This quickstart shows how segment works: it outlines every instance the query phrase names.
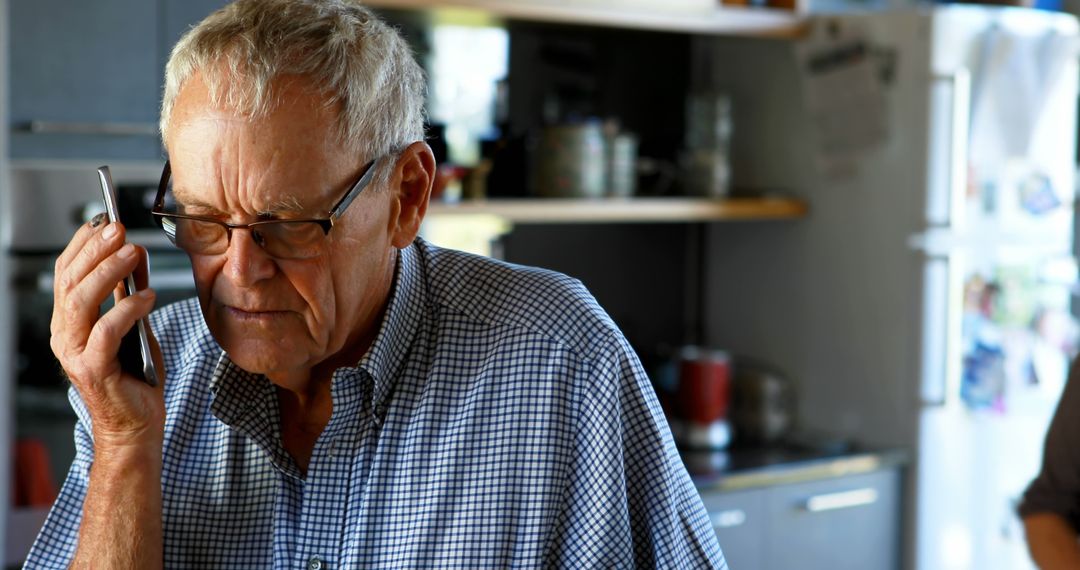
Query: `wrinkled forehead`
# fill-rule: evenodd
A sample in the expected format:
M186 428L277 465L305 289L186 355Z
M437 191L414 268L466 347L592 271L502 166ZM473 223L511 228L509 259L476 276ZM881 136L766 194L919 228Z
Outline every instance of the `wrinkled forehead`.
M246 211L311 211L325 208L328 200L341 191L342 180L355 161L330 134L336 123L336 110L302 83L282 84L277 104L263 116L251 116L214 101L205 82L193 76L178 94L166 143L172 167L172 189L177 200L184 204L195 204L240 206Z
M324 139L332 139L340 133L343 106L336 97L319 88L309 77L301 75L280 75L265 84L252 84L247 77L223 66L218 65L193 73L181 85L174 99L169 118L169 132L186 117L182 110L216 110L223 116L230 116L262 124L269 117L282 114L296 116L305 114L319 117L322 129L321 134ZM340 138L332 142L340 144Z

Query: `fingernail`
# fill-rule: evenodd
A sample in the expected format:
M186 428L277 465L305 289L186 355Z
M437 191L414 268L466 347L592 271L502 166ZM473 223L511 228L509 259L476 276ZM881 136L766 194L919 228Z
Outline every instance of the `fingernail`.
M106 213L99 213L90 220L90 226L95 228L103 223L106 218Z
M103 239L109 239L113 237L117 234L118 230L117 226L111 223L106 226L102 232Z
M125 244L118 252L119 256L123 258L128 258L132 257L135 253L135 246L131 244Z
M142 298L146 299L150 299L154 297L154 293L152 289L144 289L137 291L137 295Z

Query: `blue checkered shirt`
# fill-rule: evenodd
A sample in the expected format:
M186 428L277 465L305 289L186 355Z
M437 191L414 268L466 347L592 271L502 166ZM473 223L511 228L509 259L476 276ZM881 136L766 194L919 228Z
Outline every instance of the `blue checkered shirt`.
M333 415L314 447L305 476L281 445L276 391L266 378L237 368L210 335L195 299L170 305L152 314L152 326L162 347L168 372L163 477L165 567L178 568L536 568L727 568L703 505L680 460L655 395L636 356L615 325L578 281L549 271L515 266L418 242L400 252L391 300L376 340L356 367L337 369L332 380ZM30 555L27 568L66 568L74 552L93 452L89 415L74 390L70 399L80 419L74 435L78 453L59 497Z

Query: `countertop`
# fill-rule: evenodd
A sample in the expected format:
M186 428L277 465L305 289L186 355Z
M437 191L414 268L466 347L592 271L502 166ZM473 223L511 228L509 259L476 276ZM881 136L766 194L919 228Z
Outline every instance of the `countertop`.
M679 450L694 483L701 492L721 492L742 490L868 473L905 466L909 461L909 452L901 448L872 449L846 446L833 446L778 445L763 447L736 447L723 451L697 451Z

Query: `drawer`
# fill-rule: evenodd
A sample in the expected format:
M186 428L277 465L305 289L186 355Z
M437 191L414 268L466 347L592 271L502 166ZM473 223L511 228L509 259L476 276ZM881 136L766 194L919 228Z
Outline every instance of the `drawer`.
M764 568L764 554L765 540L769 530L767 518L767 490L751 490L728 493L703 493L702 498L725 557L730 567L738 569Z
M899 568L900 513L899 508L899 473L894 470L772 488L768 497L769 530L766 540L766 568L786 568L842 570L889 569Z

